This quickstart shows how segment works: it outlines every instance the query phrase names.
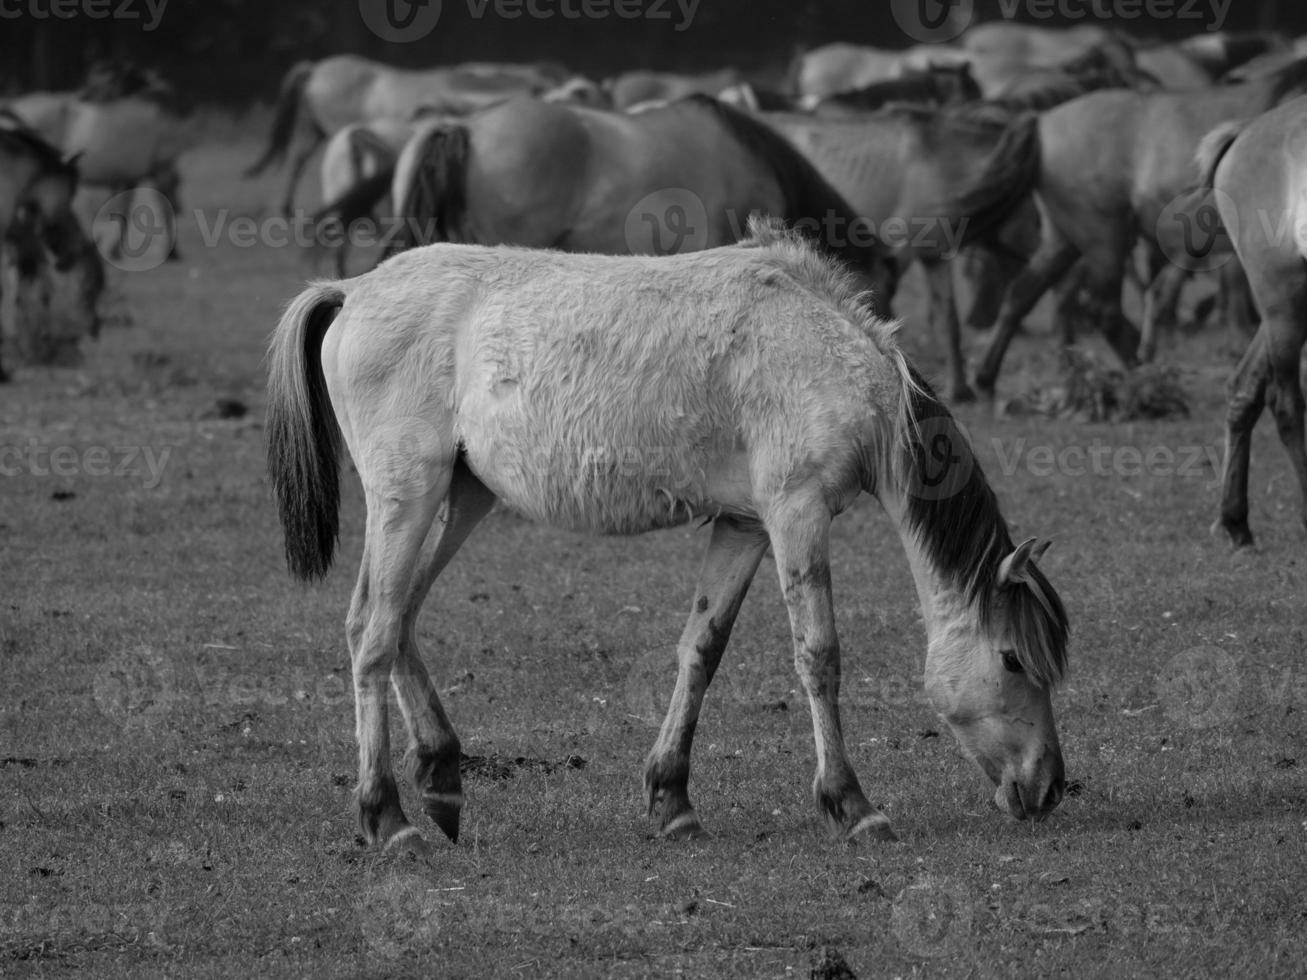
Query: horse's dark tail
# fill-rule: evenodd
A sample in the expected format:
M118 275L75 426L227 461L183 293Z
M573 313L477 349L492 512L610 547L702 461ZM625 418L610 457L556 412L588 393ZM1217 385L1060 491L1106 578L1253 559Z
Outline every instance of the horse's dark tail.
M314 226L326 221L338 221L346 233L353 222L369 216L390 190L394 174L394 165L358 182L334 200L323 206L314 216Z
M314 68L313 61L300 61L289 70L282 81L268 147L261 158L244 172L245 178L256 176L272 165L284 161L293 136L296 118L304 87Z
M396 214L402 220L386 251L388 256L409 248L441 241L458 241L457 227L466 209L466 171L470 149L470 133L466 126L459 124L441 124L419 138L419 142L406 148L405 154L412 154L412 167L407 186L401 189L396 202Z
M989 157L983 174L971 187L940 210L941 214L947 213L965 220L961 233L961 245L990 238L1035 188L1040 174L1041 150L1037 115L1027 112L1009 123Z
M1195 158L1200 177L1199 187L1204 191L1211 191L1214 187L1216 172L1221 162L1230 148L1251 120L1232 120L1221 124L1206 134L1200 142Z
M341 435L328 395L320 358L322 339L346 295L338 283L314 283L292 302L279 322L270 344L267 418L267 466L284 530L286 559L293 574L304 580L322 578L331 566L339 525L339 463Z

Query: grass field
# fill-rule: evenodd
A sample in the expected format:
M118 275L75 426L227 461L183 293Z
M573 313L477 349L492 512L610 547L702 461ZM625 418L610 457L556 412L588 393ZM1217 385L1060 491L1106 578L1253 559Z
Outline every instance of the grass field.
M526 976L835 977L829 946L860 976L1296 976L1307 954L1306 559L1295 483L1268 421L1257 432L1251 498L1258 550L1235 554L1206 530L1215 514L1224 382L1237 353L1222 335L1171 339L1162 356L1177 365L1193 412L1189 420L1090 425L967 408L960 412L1017 533L1056 539L1044 565L1073 617L1072 676L1055 701L1073 795L1042 825L1015 824L992 809L987 786L919 695L925 639L897 537L870 499L835 524L836 605L845 658L845 728L865 788L893 819L901 845L831 843L808 796L815 756L806 705L796 692L786 615L769 565L754 584L699 728L692 793L713 839L676 844L651 839L639 784L706 532L689 528L627 540L588 538L536 526L497 509L437 585L422 624L425 655L468 753L462 840L427 865L362 848L352 819L353 717L342 619L361 545L363 505L355 482L345 495L342 561L323 587L303 588L288 578L262 466L263 345L279 313L308 273L299 249L205 243L193 214L182 220L184 263L112 278L132 325L108 328L77 369L24 369L0 394L1 446L21 446L24 462L0 481L0 976ZM258 147L236 135L187 158L185 193L204 218L261 215L279 180L242 185L234 176ZM1002 386L1009 395L1054 378L1056 358L1047 337L1022 337ZM912 315L904 335L929 370L941 367Z

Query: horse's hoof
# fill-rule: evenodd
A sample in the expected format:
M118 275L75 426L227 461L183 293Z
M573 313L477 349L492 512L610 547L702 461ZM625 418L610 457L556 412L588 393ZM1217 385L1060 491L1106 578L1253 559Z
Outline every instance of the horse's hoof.
M459 834L461 811L463 803L463 793L449 794L438 794L431 793L423 795L423 810L452 843L457 843Z
M900 839L893 829L889 820L883 813L876 811L867 814L847 828L840 824L833 823L832 828L834 835L850 841L867 840L875 840L892 843L899 842Z
M410 826L398 832L386 841L383 850L386 854L408 855L420 860L426 860L434 854L434 847L420 833L416 828Z
M1210 527L1209 532L1212 536L1226 535L1229 539L1233 550L1239 550L1254 547L1254 537L1246 522L1228 522L1223 518L1217 518Z
M658 832L657 837L668 840L677 841L705 839L711 836L702 826L696 814L692 811L686 811L664 824Z

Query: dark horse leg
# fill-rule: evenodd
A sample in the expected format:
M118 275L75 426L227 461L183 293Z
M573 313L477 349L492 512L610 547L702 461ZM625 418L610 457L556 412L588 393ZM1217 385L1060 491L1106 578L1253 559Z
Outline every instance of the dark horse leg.
M922 264L928 280L930 299L930 316L936 341L943 349L946 358L947 372L946 392L950 401L958 402L975 400L975 395L966 379L965 363L961 350L960 326L957 312L952 270L950 262L935 258L922 258Z
M1254 540L1248 524L1248 482L1252 433L1265 405L1268 379L1267 341L1265 325L1255 336L1245 352L1228 386L1228 404L1226 422L1226 441L1220 516L1211 530L1224 529L1235 547L1251 546Z
M1300 514L1303 525L1307 529L1307 443L1304 426L1305 401L1301 383L1301 355L1307 340L1307 278L1300 269L1296 275L1288 274L1279 286L1288 292L1280 303L1267 308L1265 329L1270 376L1266 402L1276 422L1277 431L1298 481L1301 495Z
M1047 237L1025 271L1021 273L1008 289L1004 299L998 322L975 378L976 387L987 396L992 397L996 381L1006 350L1020 328L1021 323L1048 289L1072 267L1077 257L1076 249L1054 234Z

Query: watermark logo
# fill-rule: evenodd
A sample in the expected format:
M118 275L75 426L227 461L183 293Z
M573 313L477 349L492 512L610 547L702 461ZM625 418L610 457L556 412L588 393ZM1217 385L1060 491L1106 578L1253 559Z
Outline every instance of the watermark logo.
M1155 228L1155 239L1166 258L1174 265L1187 271L1205 271L1219 268L1234 258L1232 238L1237 237L1239 229L1238 210L1229 195L1218 189L1209 192L1193 191L1179 195L1167 204L1159 216Z
M891 912L891 924L894 935L903 948L913 955L932 958L953 954L961 951L972 928L973 910L965 892L960 886L945 880L926 879L904 888L894 900Z
M975 15L975 0L891 0L891 10L895 21L903 32L912 39L923 44L947 43L956 39L973 23Z
M0 0L0 20L13 20L28 18L39 21L85 18L91 20L139 21L145 33L153 32L160 24L170 0Z
M1166 716L1172 723L1196 729L1207 729L1227 725L1235 719L1238 700L1242 684L1237 662L1231 655L1215 646L1198 646L1182 652L1169 660L1157 677L1156 688Z
M149 728L166 717L183 693L181 673L173 659L149 647L142 646L134 650L113 656L96 671L93 680L93 694L97 707L105 717L127 728Z
M166 260L175 235L176 215L173 206L165 194L151 187L137 187L114 195L97 211L96 222L111 225L115 233L97 243L106 263L126 272L145 272L160 267Z
M1079 478L1087 476L1103 477L1206 480L1207 490L1219 486L1222 467L1222 449L1215 445L1147 446L1113 445L1097 437L1086 445L1074 444L1058 448L1045 444L1031 444L1023 436L1009 443L995 436L991 444L1003 475L1008 478L1023 470L1034 478L1064 477Z
M1233 0L998 0L1000 18L1010 21L1024 17L1037 21L1047 21L1056 18L1064 21L1079 22L1090 20L1105 22L1127 22L1144 20L1153 23L1172 21L1189 22L1190 29L1199 26L1193 22L1202 21L1201 27L1208 31L1220 31L1224 26Z
M373 428L366 443L360 446L355 461L363 485L370 491L393 499L414 500L430 492L448 467L444 451L446 442L431 422L420 417L403 416L382 422Z
M398 960L432 951L440 939L443 904L440 894L430 882L416 875L399 875L365 888L356 905L364 939L370 949L386 960Z
M442 0L359 0L359 13L366 26L381 40L392 43L411 43L424 39L434 31L440 19L442 11Z
M649 254L662 256L702 250L707 247L709 239L709 221L706 206L699 196L686 188L663 188L643 197L629 212L624 225L624 240L631 254Z
M938 501L953 497L968 485L976 466L976 462L969 436L964 427L949 415L939 415L919 420L912 435L907 450L909 460L903 492L919 500Z

